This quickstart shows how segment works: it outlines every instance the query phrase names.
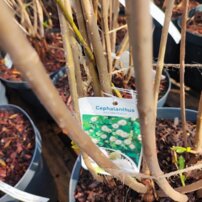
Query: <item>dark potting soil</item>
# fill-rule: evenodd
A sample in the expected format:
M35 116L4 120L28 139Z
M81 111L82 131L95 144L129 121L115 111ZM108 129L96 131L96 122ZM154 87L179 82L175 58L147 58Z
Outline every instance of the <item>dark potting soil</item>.
M59 94L64 102L66 104L70 104L70 99L69 101L70 95L70 91L68 82L68 78L67 74L57 80L56 84L55 85L59 93Z
M116 44L117 46L120 45L120 44L122 41L124 37L127 32L127 28L123 28L119 30L118 29L116 36ZM122 26L127 24L126 20L126 16L124 15L119 15L118 18L118 25L121 26Z
M59 93L59 94L64 102L69 108L71 104L72 99L71 101L70 92L68 80L68 76L69 75L65 74L57 80L55 84L56 87ZM88 79L84 69L81 64L81 69L82 79L83 81L87 81L87 79ZM93 91L92 86L91 84L88 88L88 96L93 96Z
M175 0L175 1L172 13L172 17L175 18L176 18L182 15L183 9L182 0ZM165 10L165 6L164 4L165 0L154 0L154 3L160 8L164 10ZM199 2L196 0L190 0L189 3L189 10L199 5Z
M168 198L155 199L152 193L148 194L147 197L137 193L121 183L121 182L114 179L108 179L106 176L103 183L96 181L88 171L81 169L80 172L80 177L74 194L76 202L119 202L123 201L130 202L139 202L143 201L150 202L154 201L165 202L172 202L172 200ZM157 132L158 157L161 169L165 172L169 172L173 171L177 169L175 165L172 160L173 157L171 147L174 146L182 146L183 140L182 141L181 123L178 123L178 121L172 121L158 120L157 123L156 134ZM197 171L197 176L196 171L192 171L185 174L186 176L185 184L188 184L199 179L202 179L201 171ZM196 163L202 159L202 157L198 155L194 155L187 153L184 155L186 166L190 166ZM195 130L196 130L195 124L188 122L187 125L188 133L189 131L188 142L189 146L193 146ZM182 186L179 176L175 176L170 178L169 179L170 184L174 187ZM197 198L196 192L192 192L194 193L187 194L189 198L189 202L198 202L202 201L202 199Z
M123 73L124 72L120 72L118 73L113 75L112 77L112 81L115 86L119 88L130 89L134 90L134 91L136 90L135 77L134 79L133 75L127 83L125 83L125 77ZM162 80L161 81L160 86L160 90L159 99L165 94L168 88L168 82L167 78ZM131 94L126 92L121 92L122 96L125 98L131 98Z
M24 119L23 115L19 113L14 113L10 111L6 111L0 110L0 180L5 182L11 185L15 185L22 177L29 166L34 151L35 141L33 133L33 129L28 121ZM0 191L0 197L3 195Z
M188 31L193 33L194 34L202 34L202 12L196 12L194 16L190 18L187 22L187 29Z
M65 104L70 107L71 103L70 90L69 88L68 77L66 73L65 75L57 80L55 85L61 97ZM121 72L120 74L115 74L112 78L112 80L115 86L119 88L122 88L136 90L135 81L134 77L131 77L131 78L127 84L124 83L124 77ZM168 88L168 83L167 79L165 79L161 81L160 88L160 98L164 95ZM119 92L122 94L123 98L131 98L131 94L127 92ZM88 96L93 96L93 90L91 85L90 84L88 91ZM82 77L84 81L87 79L84 71L82 71Z
M51 33L46 33L46 39L30 38L29 39L30 42L37 52L46 69L48 73L51 73L56 71L60 69L65 63L63 45L62 41L62 37L60 33L56 33L50 32ZM18 72L14 66L10 69L9 69L4 65L4 61L2 60L1 59L0 66L0 77L1 77L7 80L18 81L19 81L23 80L21 75L19 71Z

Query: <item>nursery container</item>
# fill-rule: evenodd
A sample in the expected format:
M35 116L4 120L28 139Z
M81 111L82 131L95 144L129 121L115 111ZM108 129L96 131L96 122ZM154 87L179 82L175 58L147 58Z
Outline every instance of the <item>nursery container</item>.
M158 102L157 106L159 107L163 107L166 101L171 88L171 83L170 76L168 72L169 71L164 70L164 75L166 76L165 80L166 79L168 84L167 89L165 93L158 101Z
M24 81L13 81L4 79L0 77L0 79L6 87L9 93L9 90L13 90L18 93L21 98L27 103L32 106L32 107L36 112L40 114L40 116L46 119L51 120L51 118L50 116L39 100L35 94L32 90L28 82ZM51 80L56 75L58 71L57 71L50 74L49 75ZM8 93L8 97L9 99L9 95Z
M69 185L69 202L75 202L74 194L77 184L80 175L81 163L81 156L79 156L76 161L75 163L72 171L70 180ZM181 114L181 109L179 108L164 107L162 108L158 108L157 115L158 118L163 119L169 119L174 120L174 118L178 117L180 120ZM186 117L188 121L192 121L195 122L196 120L197 115L197 111L187 109L186 112Z
M202 61L202 36L201 34L193 33L189 31L187 31L186 34L186 52L185 63L189 64L200 63L201 65ZM198 91L201 91L202 89L202 69L198 68L188 67L185 72L185 84L189 86ZM200 5L190 11L189 14L189 18L193 17L196 12L197 11L198 11L202 12L202 6ZM182 19L180 16L177 21L177 23L180 30L181 28L181 23Z
M23 114L24 118L29 122L34 132L35 140L35 147L34 149L32 158L30 163L29 166L24 174L15 186L17 189L33 194L45 197L50 198L50 201L54 202L57 201L57 194L55 185L53 179L47 166L42 156L41 149L41 138L40 133L27 113L19 107L9 104L7 105L0 105L0 109L3 110ZM0 202L17 202L17 200L16 200L5 194L5 195L0 198Z
M165 78L167 82L166 90L164 95L158 100L158 107L163 107L166 101L171 88L171 85L170 76L168 72L169 71L164 70L163 73L164 74L166 78ZM54 79L52 79L54 84L56 84L59 79L63 77L66 73L67 69L68 68L64 67L52 78Z
M5 93L5 89L4 85L0 82L0 104L8 104L8 101Z
M164 62L167 63L179 63L179 44L176 44L176 43L169 33L168 36L166 48L165 57ZM156 61L158 60L158 56L160 44L162 30L162 26L155 20L153 20L154 25L153 38L153 60Z

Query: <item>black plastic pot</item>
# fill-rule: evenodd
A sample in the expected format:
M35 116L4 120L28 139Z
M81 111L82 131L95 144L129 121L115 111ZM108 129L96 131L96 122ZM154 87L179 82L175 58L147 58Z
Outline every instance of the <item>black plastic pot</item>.
M28 82L23 80L21 81L17 81L9 80L5 79L0 76L0 79L4 85L8 88L9 88L21 91L22 90L31 90L30 86ZM55 71L49 74L51 80L53 78L55 74L58 74L56 73L60 70L56 70L58 71Z
M165 80L166 79L168 85L165 93L158 101L158 105L156 106L160 107L163 107L166 102L167 98L171 88L171 83L170 76L168 72L169 71L164 70L164 73L162 73L166 76Z
M76 161L73 168L71 175L70 181L69 184L69 201L74 202L75 202L74 194L78 181L80 175L81 163L81 157L79 156ZM166 107L162 108L158 108L157 114L158 118L163 119L169 119L174 120L174 118L178 117L180 120L181 115L180 111L181 112L180 108L173 108ZM196 122L197 113L196 111L187 109L186 112L186 116L187 120L194 122Z
M202 35L193 33L188 31L186 33L186 52L185 63L189 64L196 63L202 63ZM201 91L202 89L202 69L198 68L191 68L187 67L185 73L185 84L189 86L198 91ZM202 11L202 5L200 5L193 9L189 12L189 17L193 17L197 10L198 10ZM180 16L177 21L177 23L180 30L181 28L181 22L182 18Z
M0 105L0 109L3 110L23 114L24 118L28 121L33 129L35 138L35 146L31 162L28 168L22 177L15 186L17 189L33 194L45 197L50 198L50 201L54 202L57 201L57 194L55 185L53 179L47 166L42 156L41 151L41 138L40 133L27 113L19 107L18 107L14 105ZM5 195L0 198L0 202L16 202L18 201L14 199L7 195Z
M44 119L48 120L52 120L51 116L49 114L39 100L35 94L31 89L21 89L19 90L20 89L16 90L18 94L19 94L22 99L23 100L29 105L31 106L32 110L34 110L38 115L39 113L41 118L42 117Z
M179 44L176 44L172 37L169 35L168 34L168 38L166 47L165 58L164 62L167 63L179 63ZM153 60L156 61L158 60L158 56L160 44L161 35L162 31L162 26L155 20L153 20L154 25L153 38Z
M7 101L6 93L4 85L0 82L0 104L8 104L8 99Z
M40 118L41 117L48 120L52 120L51 116L49 114L43 106L35 94L32 90L29 84L25 81L18 82L12 81L7 80L0 78L6 87L9 93L9 91L9 90L13 90L18 93L18 94L25 102L31 106L34 111L36 111L36 113L40 114ZM57 71L50 74L50 79L52 80L53 78L60 70L57 70ZM8 93L8 98L9 96L9 94ZM61 68L62 70L62 67Z

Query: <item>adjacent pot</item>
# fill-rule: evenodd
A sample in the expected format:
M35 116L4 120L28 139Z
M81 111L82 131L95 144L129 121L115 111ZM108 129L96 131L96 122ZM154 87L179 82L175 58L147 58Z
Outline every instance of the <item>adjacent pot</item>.
M8 104L8 100L7 99L4 85L0 82L0 104Z
M186 34L186 55L185 62L188 64L193 63L202 63L202 36L201 34L193 33L189 31L187 31ZM200 92L202 89L202 70L199 68L191 68L187 67L185 73L185 84ZM202 6L200 5L193 9L189 12L189 16L190 18L194 16L197 11L198 11L202 12ZM181 25L182 17L178 18L177 22L179 29L181 29Z
M158 100L157 106L159 107L163 107L165 104L169 93L171 88L171 81L170 76L168 72L169 71L164 70L164 75L167 77L165 78L167 82L167 88L164 95Z
M79 156L76 161L73 168L69 184L69 201L74 202L75 202L74 194L78 181L80 175L81 163L81 157ZM170 119L172 120L177 117L180 119L181 115L181 111L180 108L170 108L166 107L164 108L158 108L157 114L158 118L163 119ZM196 120L197 113L196 111L187 109L186 112L186 116L187 120L195 122Z
M40 134L38 130L31 119L26 112L19 107L18 107L14 105L7 104L9 105L0 105L0 110L3 111L7 111L23 115L23 117L30 125L33 131L33 135L35 139L35 144L34 149L30 163L26 171L19 181L17 183L15 186L18 189L22 190L26 192L45 197L50 198L50 201L56 201L57 199L57 194L55 185L53 179L47 166L42 156L41 151L41 138ZM14 202L18 200L16 200L7 195L3 195L0 199L0 202L6 202L10 201Z
M164 69L163 74L165 77L167 85L166 88L165 92L162 97L158 100L158 107L163 107L166 101L171 88L171 84L170 77L169 73L165 70ZM67 74L66 73L67 68L65 67L63 68L59 71L58 72L53 78L54 79L52 79L55 86L57 86L57 82L63 77ZM68 99L65 99L65 103L66 101ZM67 88L66 90L68 90Z
M165 57L164 62L167 63L179 63L179 44L176 44L176 43L169 33L168 36L166 47ZM153 38L153 60L156 61L158 60L158 56L160 45L161 36L162 30L162 26L155 20L153 20L154 25Z

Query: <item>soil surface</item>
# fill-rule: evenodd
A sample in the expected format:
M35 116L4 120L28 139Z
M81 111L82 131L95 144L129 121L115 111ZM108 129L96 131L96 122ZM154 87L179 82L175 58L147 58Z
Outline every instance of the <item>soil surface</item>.
M188 31L193 33L196 34L202 34L202 12L196 12L194 16L189 19L187 23L187 29Z
M50 32L51 33L46 33L46 39L30 38L29 39L30 42L35 49L39 55L41 60L46 68L46 69L49 74L54 72L60 69L65 63L63 46L62 41L62 37L60 33L56 33ZM19 71L16 70L15 66L14 66L10 69L9 69L4 65L4 61L2 60L1 59L0 66L0 77L7 80L18 81L24 80L23 79Z
M175 0L175 3L174 4L172 17L175 18L176 18L182 15L183 9L182 0ZM163 0L154 0L154 3L159 7L164 10L165 10L165 2L167 1ZM199 5L199 2L196 0L190 0L189 3L189 10Z
M35 138L33 134L33 130L29 122L25 119L23 115L19 113L14 113L10 111L5 111L1 109L0 112L0 180L5 182L11 185L15 185L21 178L24 174L28 167L32 158L33 153L35 144ZM3 195L0 191L0 197Z
M79 181L76 188L75 194L75 198L76 202L118 202L122 201L133 202L139 202L143 201L150 202L154 201L165 202L170 202L173 200L166 198L155 198L152 192L144 196L141 195L133 191L119 181L105 177L103 183L94 180L92 176L88 171L81 169ZM177 170L176 166L172 159L173 159L173 152L171 149L172 146L182 146L183 142L182 138L181 125L178 120L172 121L166 121L158 120L157 123L158 127L156 129L157 134L158 156L160 166L164 172L169 172ZM202 159L202 157L198 155L193 155L189 153L183 154L186 166L190 166L196 163ZM192 182L202 178L201 172L192 171L192 172L184 174L186 177L185 184L188 184ZM189 135L188 138L188 142L189 146L193 146L194 135L195 131L195 124L188 122L188 131ZM182 186L179 176L170 177L169 181L172 186L177 187ZM202 201L202 199L198 199L195 192L188 194L189 202L196 202ZM157 190L159 188L156 186Z
M115 87L127 89L131 89L135 91L136 89L135 78L132 76L126 84L125 79L125 77L123 72L119 72L119 73L113 75L112 80L112 81L115 86ZM161 81L160 86L160 90L159 99L165 94L168 89L168 82L167 78L162 80ZM126 92L121 92L121 93L124 99L125 98L131 98L131 94Z
M55 85L59 93L65 104L67 104L68 107L70 107L72 102L70 95L70 91L69 87L68 78L67 74L63 75L63 76L56 80ZM136 90L135 81L134 77L131 77L131 78L127 84L124 81L124 77L122 73L118 73L112 77L112 80L115 86L119 88L129 89ZM163 80L162 79L160 86L160 98L165 94L168 88L168 82L167 78ZM122 93L123 98L132 98L132 96L130 92L124 92L120 91L121 95ZM91 85L90 84L88 91L88 96L93 96L93 90ZM83 80L86 80L86 76L83 70L82 72L82 76ZM115 92L114 95L116 95Z
M121 28L123 29L118 30L116 36L116 44L117 46L120 45L120 44L122 41L124 37L127 32L127 29L125 28ZM128 23L126 21L126 16L124 15L119 15L118 18L118 25L120 26L122 26Z
M64 102L64 103L68 105L68 103L69 105L71 101L70 98L70 91L68 81L68 77L66 73L64 76L60 78L56 81L55 85L59 93L59 94Z

